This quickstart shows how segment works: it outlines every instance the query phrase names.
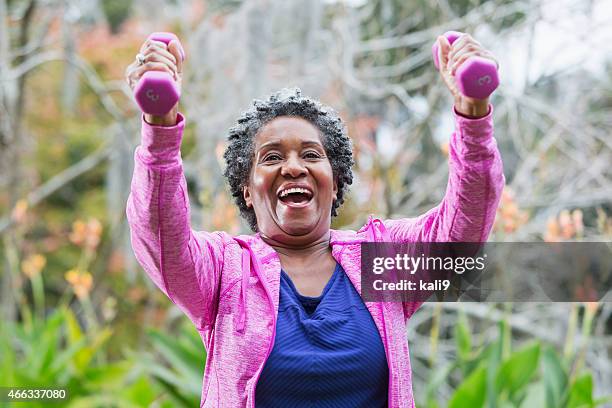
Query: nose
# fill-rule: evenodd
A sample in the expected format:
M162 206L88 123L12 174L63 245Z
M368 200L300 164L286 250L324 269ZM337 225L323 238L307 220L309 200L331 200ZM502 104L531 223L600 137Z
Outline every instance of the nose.
M307 170L303 162L298 155L291 154L284 162L281 168L281 175L290 177L295 178L306 175Z

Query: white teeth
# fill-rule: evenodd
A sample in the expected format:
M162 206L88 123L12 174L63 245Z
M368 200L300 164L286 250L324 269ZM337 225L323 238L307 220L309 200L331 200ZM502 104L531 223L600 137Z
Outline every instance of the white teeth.
M301 193L306 194L309 196L311 196L311 192L303 188L291 188L289 189L283 190L279 195L280 198L282 198L292 193Z

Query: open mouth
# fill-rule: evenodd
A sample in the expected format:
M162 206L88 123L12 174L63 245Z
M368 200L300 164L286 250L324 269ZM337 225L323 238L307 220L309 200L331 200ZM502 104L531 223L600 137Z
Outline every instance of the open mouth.
M284 204L288 206L297 207L305 206L312 200L313 196L312 192L307 189L303 188L290 188L281 191L278 195L279 200Z

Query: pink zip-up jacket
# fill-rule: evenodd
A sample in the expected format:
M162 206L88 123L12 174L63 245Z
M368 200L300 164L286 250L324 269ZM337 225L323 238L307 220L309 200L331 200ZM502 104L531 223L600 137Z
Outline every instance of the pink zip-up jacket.
M191 229L187 188L179 151L185 122L180 114L177 125L170 127L152 126L143 121L141 145L135 150L135 166L127 210L133 248L137 259L152 280L193 322L200 334L207 352L200 407L254 407L257 382L274 343L278 310L281 263L275 250L264 242L258 234L233 237L224 232L195 231ZM331 254L343 268L357 291L361 294L360 275L360 243L368 241L405 242L443 242L448 241L485 242L491 229L504 183L501 158L494 138L491 106L488 116L477 119L469 119L454 113L456 130L451 137L449 147L449 178L445 196L439 205L419 217L380 221L370 216L365 226L358 231L331 230ZM406 322L420 304L415 303L365 302L382 338L389 368L389 408L414 407Z

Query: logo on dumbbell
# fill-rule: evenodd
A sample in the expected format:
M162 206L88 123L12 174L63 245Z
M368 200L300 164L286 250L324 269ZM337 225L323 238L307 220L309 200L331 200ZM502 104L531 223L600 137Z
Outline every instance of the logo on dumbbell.
M488 84L492 82L492 77L491 79L490 75L485 75L481 77L479 77L477 83L481 86Z
M153 89L148 89L145 95L147 98L153 102L157 102L158 98L159 100L159 95L154 93Z

